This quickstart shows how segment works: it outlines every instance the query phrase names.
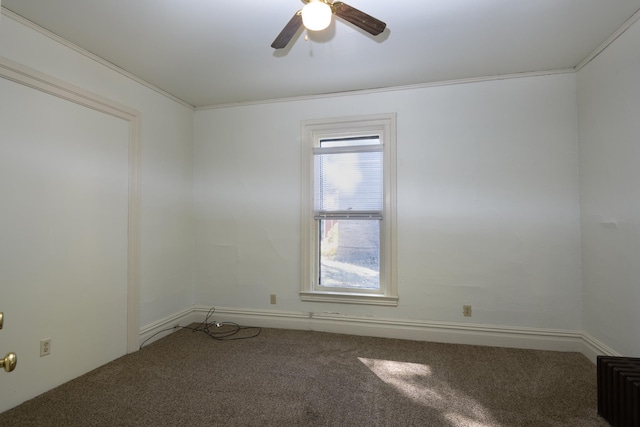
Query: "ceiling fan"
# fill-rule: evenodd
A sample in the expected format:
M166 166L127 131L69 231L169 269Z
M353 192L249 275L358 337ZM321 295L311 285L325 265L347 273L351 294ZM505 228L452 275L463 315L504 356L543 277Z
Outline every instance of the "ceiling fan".
M385 23L341 1L325 0L302 0L305 5L302 10L297 11L270 46L275 49L280 49L286 47L293 37L303 25L308 29L314 31L318 31L325 28L330 24L331 16L335 15L375 36L381 33L386 27Z

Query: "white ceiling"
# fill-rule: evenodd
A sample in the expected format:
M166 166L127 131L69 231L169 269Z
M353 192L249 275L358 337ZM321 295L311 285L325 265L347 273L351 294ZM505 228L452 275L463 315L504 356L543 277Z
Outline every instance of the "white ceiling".
M376 38L337 18L325 32L317 33L302 31L285 50L274 50L269 46L293 14L304 5L296 0L2 0L2 6L196 107L407 85L508 74L573 68L595 51L631 18L636 19L640 0L346 0L348 4L387 23L387 29Z

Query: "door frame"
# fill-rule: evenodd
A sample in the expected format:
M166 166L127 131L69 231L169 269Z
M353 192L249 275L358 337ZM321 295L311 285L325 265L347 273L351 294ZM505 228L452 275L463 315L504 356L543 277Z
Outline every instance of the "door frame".
M131 353L139 350L139 327L140 243L140 173L141 151L141 114L136 110L70 84L8 59L0 55L0 77L80 105L124 120L129 123L128 197L127 270L127 314L126 331L127 353Z

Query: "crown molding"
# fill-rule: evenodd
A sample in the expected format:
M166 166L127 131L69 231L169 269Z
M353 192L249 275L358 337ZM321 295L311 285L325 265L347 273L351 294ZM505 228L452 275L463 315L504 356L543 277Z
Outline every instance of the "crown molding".
M486 76L422 83L410 85L384 87L322 94L279 98L212 105L195 107L195 111L259 105L287 102L322 99L349 96L363 95L410 90L417 90L426 88L446 86L468 84L520 78L526 78L575 73L575 68L566 68L551 70L526 72Z
M449 80L409 85L367 89L314 95L289 97L231 103L196 106L192 105L102 58L76 45L48 30L9 10L4 7L0 6L1 14L34 30L126 77L178 103L195 111L259 105L286 102L290 102L367 94L421 89L426 88L501 80L517 78L538 77L542 76L577 72L594 59L635 23L640 19L640 8L630 18L597 48L575 66L571 68L541 71L526 72Z
M194 106L146 81L108 61L78 46L50 31L23 17L9 10L4 7L0 7L1 14L35 31L96 62L122 75L127 78L136 82L188 108L193 110Z
M640 19L640 8L619 28L610 36L596 49L586 57L579 63L574 67L576 72L580 70L594 59L616 40L628 29Z

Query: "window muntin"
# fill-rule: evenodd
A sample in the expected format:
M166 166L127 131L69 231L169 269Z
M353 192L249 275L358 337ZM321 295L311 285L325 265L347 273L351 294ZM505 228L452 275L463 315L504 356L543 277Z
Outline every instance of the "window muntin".
M320 121L306 121L302 123L303 157L302 270L301 299L308 301L318 301L392 305L397 305L395 254L395 114L381 115Z

